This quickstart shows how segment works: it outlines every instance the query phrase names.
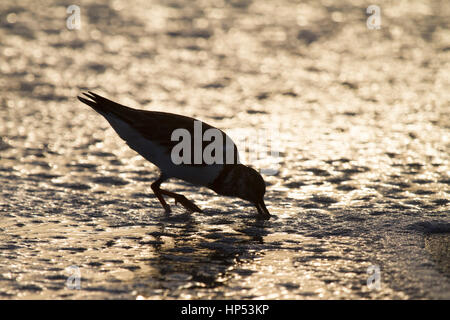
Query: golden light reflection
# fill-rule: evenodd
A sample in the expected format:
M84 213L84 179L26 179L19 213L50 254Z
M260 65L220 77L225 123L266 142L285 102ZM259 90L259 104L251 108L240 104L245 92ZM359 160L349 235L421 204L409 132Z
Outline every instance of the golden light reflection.
M0 295L5 298L198 299L449 299L448 283L443 276L447 269L449 186L449 58L448 1L397 1L381 3L382 20L380 30L368 30L364 13L367 5L359 1L175 1L98 2L87 0L81 4L82 26L78 31L65 28L69 2L3 1L0 6L0 36L2 43L0 50ZM258 168L277 166L272 174L263 174L267 184L266 203L274 218L267 222L255 220L255 208L237 199L217 197L213 192L171 179L166 188L188 195L205 210L205 214L189 214L173 204L174 214L165 215L151 194L150 185L159 176L155 167L129 148L99 116L76 101L76 95L89 89L130 107L176 113L199 118L226 131L241 147L242 161ZM382 290L374 291L365 286L368 266L380 263L383 271ZM65 268L74 264L82 269L82 290L67 289ZM276 137L273 145L264 140L270 134ZM268 156L268 151L278 151L277 157Z

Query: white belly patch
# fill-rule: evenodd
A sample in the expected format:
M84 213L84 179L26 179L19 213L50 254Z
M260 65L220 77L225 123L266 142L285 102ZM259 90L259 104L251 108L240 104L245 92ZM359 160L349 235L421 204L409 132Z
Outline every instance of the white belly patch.
M193 184L202 186L206 186L212 183L220 173L223 167L223 164L216 164L204 166L175 165L172 161L170 154L166 148L154 143L150 140L145 138L129 124L115 116L110 114L103 114L106 119L121 138L134 150L146 159L158 167L168 177L172 177L181 179Z

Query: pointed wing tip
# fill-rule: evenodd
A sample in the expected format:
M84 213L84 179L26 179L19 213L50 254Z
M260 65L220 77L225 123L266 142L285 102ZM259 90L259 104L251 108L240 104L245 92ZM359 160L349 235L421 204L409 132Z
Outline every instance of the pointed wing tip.
M82 92L81 95L78 95L77 98L82 102L91 106L97 104L98 102L95 94L90 91L86 92ZM87 98L89 99L86 99Z
M79 96L77 96L78 100L84 103L89 105L93 103L94 103L94 102L83 97Z
M103 99L108 100L103 97L91 91L88 91L88 94L94 98L101 99Z
M95 98L94 93L93 95L90 91L86 92L88 93L84 92L82 94L90 99L95 100Z

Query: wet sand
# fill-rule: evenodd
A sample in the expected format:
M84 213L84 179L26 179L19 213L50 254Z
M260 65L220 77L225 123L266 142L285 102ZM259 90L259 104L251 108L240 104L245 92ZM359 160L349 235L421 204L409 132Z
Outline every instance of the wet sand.
M13 299L450 299L449 219L450 37L450 6L447 1L381 2L381 30L369 30L366 25L366 2L356 1L178 1L137 1L130 7L129 2L118 0L97 4L93 1L81 2L81 30L66 29L68 1L0 1L0 299ZM234 135L253 134L265 128L278 137L277 175L267 175L267 206L275 218L268 221L255 220L255 208L240 200L215 196L213 192L173 180L165 187L193 199L206 213L189 214L172 203L173 214L167 216L150 190L150 183L159 176L156 168L127 147L100 116L75 99L84 90L92 90L131 107L172 112L199 118ZM369 266L380 266L380 291L367 286ZM80 271L80 290L66 287L72 265ZM246 159L257 167L263 164Z

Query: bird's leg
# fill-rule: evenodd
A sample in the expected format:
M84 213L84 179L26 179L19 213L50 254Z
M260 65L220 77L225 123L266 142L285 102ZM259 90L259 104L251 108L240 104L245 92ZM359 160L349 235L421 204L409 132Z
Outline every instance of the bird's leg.
M160 188L161 183L166 179L164 178L162 174L156 181L151 184L151 187L155 195L158 199L165 210L166 213L170 213L171 211L170 206L167 204L162 195L162 191Z
M161 189L160 186L167 178L161 174L157 181L151 184L151 188L158 199L167 213L171 212L170 206L166 202L162 196L165 195L174 199L175 200L175 204L179 203L188 210L194 212L202 212L202 210L191 201L189 200L183 195Z
M179 194L165 190L160 189L161 194L168 196L174 199L175 199L175 204L179 203L188 210L194 212L198 212L202 213L203 211L196 205L191 201L187 199L184 195Z

